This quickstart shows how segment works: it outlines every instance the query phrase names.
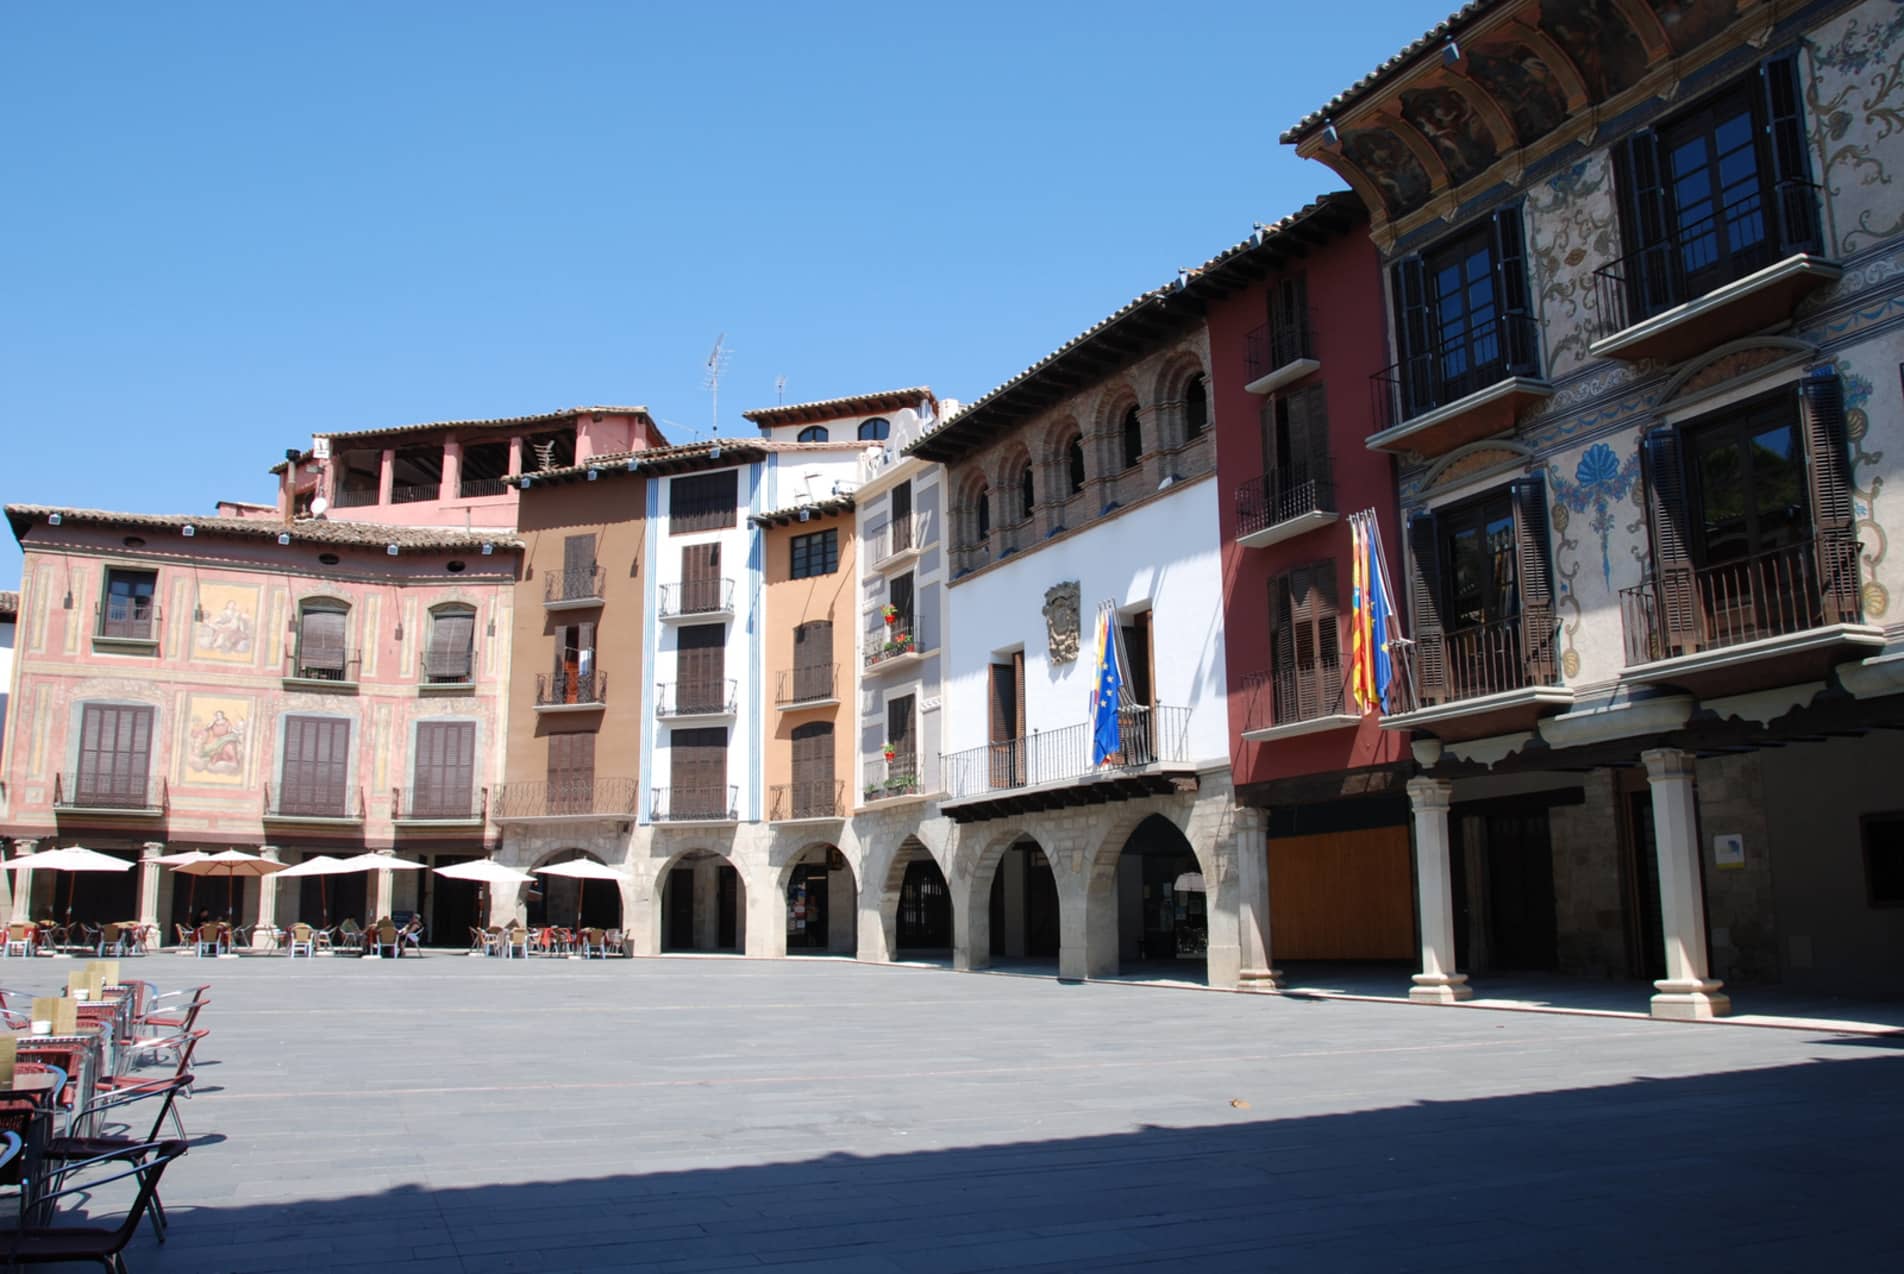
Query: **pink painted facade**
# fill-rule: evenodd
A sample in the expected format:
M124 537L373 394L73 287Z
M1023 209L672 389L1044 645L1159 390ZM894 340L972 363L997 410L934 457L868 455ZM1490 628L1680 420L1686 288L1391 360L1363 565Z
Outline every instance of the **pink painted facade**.
M159 518L13 507L7 511L25 554L9 731L0 758L0 833L21 850L77 843L136 859L181 849L272 846L282 858L388 849L425 862L486 853L497 837L486 819L485 794L502 781L508 648L519 547L510 533L417 532L327 521L286 524L249 518ZM294 798L284 783L287 754L315 738L343 753L326 759L323 779L344 794L335 810ZM430 910L428 873L387 873L363 911ZM342 615L343 653L334 661L300 649L302 614L313 609ZM418 752L427 729L428 748L453 738L468 776L467 801L443 799L443 770ZM140 913L169 920L172 874L135 868ZM65 905L44 879L11 905L15 915ZM294 917L302 893L289 881L269 909L281 923ZM101 761L99 747L116 724L119 734L113 761ZM104 908L97 891L120 886L88 885L83 897ZM125 776L127 755L144 760L143 773ZM258 914L255 883L242 916ZM84 919L129 919L111 911ZM125 601L127 580L142 595Z

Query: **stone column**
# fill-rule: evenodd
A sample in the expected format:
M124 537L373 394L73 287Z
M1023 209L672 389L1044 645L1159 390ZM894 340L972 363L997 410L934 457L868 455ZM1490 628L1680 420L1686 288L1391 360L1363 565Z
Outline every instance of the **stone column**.
M11 877L13 873L0 869L0 915L10 915L11 911L13 894ZM6 842L10 845L15 842Z
M157 927L159 923L159 892L162 868L156 859L164 854L165 846L163 842L145 842L142 847L143 851L138 867L139 875L137 899L137 920L142 925Z
M386 448L381 453L380 462L379 493L378 504L387 506L391 504L394 482L395 449Z
M9 872L13 892L9 914L9 923L28 923L31 919L30 910L33 872L31 868L21 868ZM28 857L36 851L39 843L38 839L21 839L14 842L13 862Z
M385 868L373 872L375 887L372 914L366 918L365 928L369 929L376 920L392 916L394 889L393 870Z
M253 950L272 950L278 945L275 934L279 886L274 874L257 878L258 894L256 924L252 939ZM260 856L272 862L281 861L281 852L278 846L266 845L260 847Z
M1667 977L1655 983L1657 993L1651 1000L1652 1016L1682 1020L1706 1019L1729 1014L1729 998L1721 992L1722 982L1710 977L1696 804L1694 755L1675 749L1651 749L1642 753L1651 789Z
M1022 850L1008 848L997 869L1003 878L1003 937L1004 955L1009 959L1023 959L1026 955L1026 906L1029 854ZM989 913L989 890L983 904Z
M658 928L659 903L665 883L665 874L654 879L652 887L639 877L631 883L621 886L623 903L622 926L628 951L634 955L651 956L660 954L660 936ZM640 873L646 870L645 864L637 864L634 869Z
M1267 854L1266 820L1261 809L1241 806L1233 810L1231 845L1234 864L1237 907L1239 983L1264 989L1278 989L1284 985L1282 972L1274 967Z
M967 870L979 874L975 859L961 859L955 852L948 860L953 868L947 880L953 895L952 921L953 933L953 968L960 971L984 970L991 965L991 935L989 902L991 877L987 873L982 882L966 875ZM995 870L1004 871L1004 859Z
M776 868L763 860L757 870L742 873L746 920L742 937L744 954L753 958L778 958L786 956L787 897ZM736 871L741 870L741 864L735 863Z
M1422 972L1414 976L1410 999L1446 1003L1472 998L1472 989L1466 985L1466 975L1455 971L1454 915L1451 882L1449 818L1452 784L1444 780L1417 778L1407 784L1415 821L1415 856L1420 924Z
M827 899L828 921L827 950L832 953L851 954L857 949L857 913L854 877L849 870L827 872Z

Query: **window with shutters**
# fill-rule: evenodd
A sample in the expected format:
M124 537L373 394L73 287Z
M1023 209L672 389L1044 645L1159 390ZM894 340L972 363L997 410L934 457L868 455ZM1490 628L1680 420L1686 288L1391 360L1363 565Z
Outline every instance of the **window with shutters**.
M1021 464L1018 473L1018 512L1020 520L1028 520L1033 514L1035 507L1035 485L1033 468L1028 460Z
M355 811L351 803L350 762L351 723L347 719L293 715L285 717L277 813L284 815L330 818L350 817Z
M597 625L591 621L556 626L553 631L553 667L537 703L543 706L594 704L605 702L605 682L596 665Z
M77 770L65 786L67 803L85 807L141 809L157 804L151 778L151 742L153 710L150 706L89 703L82 705Z
M994 789L1021 786L1027 781L1027 762L1025 715L1025 654L1020 650L989 666L989 782Z
M1652 128L1642 130L1614 147L1624 258L1598 271L1606 334L1750 275L1781 258L1821 250L1817 191L1811 180L1805 127L1795 56L1783 53L1736 82Z
M835 782L835 750L834 727L831 722L811 722L796 727L792 732L792 783L790 816L794 818L834 817L840 812Z
M890 697L886 703L886 749L894 754L889 766L890 772L911 774L916 763L915 696L909 694Z
M910 571L893 577L888 583L888 602L894 613L893 621L889 626L889 635L895 638L912 636L914 631L914 611L915 601L914 576Z
M563 565L560 573L549 580L545 587L545 603L553 606L567 603L572 610L575 604L600 600L605 582L604 573L597 559L598 537L594 534L575 534L564 537Z
M794 657L789 698L783 701L797 703L830 700L836 697L836 682L833 655L833 624L831 620L820 620L799 624L794 631Z
M1641 442L1652 552L1649 578L1620 594L1628 663L1640 663L1863 619L1841 380L1827 367L1804 379L1797 391L1783 389L1686 425L1652 429Z
M920 546L913 515L912 489L910 481L894 485L889 501L888 541L884 551L880 555L882 560Z
M1264 373L1313 356L1306 298L1306 276L1300 273L1284 277L1268 290L1269 323L1271 356Z
M157 636L156 571L112 568L105 573L105 595L100 608L97 637L132 642L155 640Z
M725 671L725 648L726 628L725 624L702 624L681 627L677 632L676 681L672 706L675 712L685 714L717 712L725 710L728 699Z
M465 684L473 681L473 654L476 614L472 608L456 606L438 607L430 613L430 624L424 655L424 680L431 684Z
M470 721L428 721L417 724L412 793L405 812L414 819L467 819L477 813L474 792L476 722Z
M1531 306L1522 212L1518 205L1499 209L1481 224L1439 244L1425 254L1402 258L1395 266L1394 290L1400 309L1400 419L1410 418L1453 402L1510 377L1538 375L1538 332Z
M670 535L735 527L738 496L738 473L732 469L720 472L671 478L669 486L670 509L669 526Z
M833 574L838 570L839 558L837 528L829 528L822 531L792 537L790 543L790 578L797 579L815 577Z
M551 734L548 739L548 813L553 814L585 814L594 812L596 795L595 772L596 735L591 732Z
M326 599L305 601L300 607L293 674L296 678L344 683L356 680L347 647L348 609L344 604Z
M722 547L719 542L685 545L681 551L680 583L676 586L679 598L668 598L664 593L664 606L682 615L705 614L726 609L731 601L731 595L722 574Z
M1341 668L1340 615L1333 562L1321 560L1270 579L1272 723L1280 725L1343 711L1344 680Z
M1262 401L1259 442L1263 468L1261 478L1245 483L1238 491L1238 535L1249 535L1317 511L1335 511L1327 401L1324 386L1317 384L1296 391L1273 395Z
M723 727L670 730L670 787L668 795L668 816L677 819L726 819L731 811L727 774L728 731Z

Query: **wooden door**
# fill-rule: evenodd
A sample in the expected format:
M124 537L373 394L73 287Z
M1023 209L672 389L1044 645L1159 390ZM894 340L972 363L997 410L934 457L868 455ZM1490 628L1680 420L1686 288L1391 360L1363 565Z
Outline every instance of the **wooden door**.
M682 597L681 614L703 613L721 609L721 545L717 542L682 547L681 581Z
M71 798L79 804L98 807L140 808L147 805L150 774L150 741L153 710L150 706L86 704L83 708L77 773Z
M794 634L793 702L828 699L835 697L833 662L833 623L829 620L818 620L799 625Z
M328 817L343 817L348 814L350 721L336 718L291 716L285 719L285 747L281 775L280 808L284 813Z
M564 541L564 558L563 577L560 596L563 600L594 596L597 540L594 534L568 535Z
M591 812L593 807L596 735L592 732L549 735L548 779L549 797L548 811L553 814Z
M1362 830L1272 839L1267 842L1272 931L1277 959L1411 959L1417 955L1414 909L1414 888L1409 833L1404 825Z
M722 624L683 626L677 633L675 711L687 713L719 711L726 705L726 681L724 667L724 647L726 627Z
M1024 681L1024 656L1022 651L1013 652L1008 663L990 665L991 689L990 699L991 715L990 784L993 788L1019 786L1026 781Z
M417 751L412 798L409 813L420 818L463 818L475 813L473 798L476 723L467 721L452 722L422 722L417 726Z
M792 818L832 817L836 815L834 726L831 722L813 722L796 727L792 733Z
M728 733L724 726L670 731L670 806L674 817L725 818L729 811L726 770Z

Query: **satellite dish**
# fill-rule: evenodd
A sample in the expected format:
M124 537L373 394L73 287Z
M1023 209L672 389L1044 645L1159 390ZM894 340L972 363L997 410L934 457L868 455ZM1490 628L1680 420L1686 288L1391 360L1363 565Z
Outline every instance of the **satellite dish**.
M322 517L330 507L330 501L322 495L314 498L311 504L312 515Z

